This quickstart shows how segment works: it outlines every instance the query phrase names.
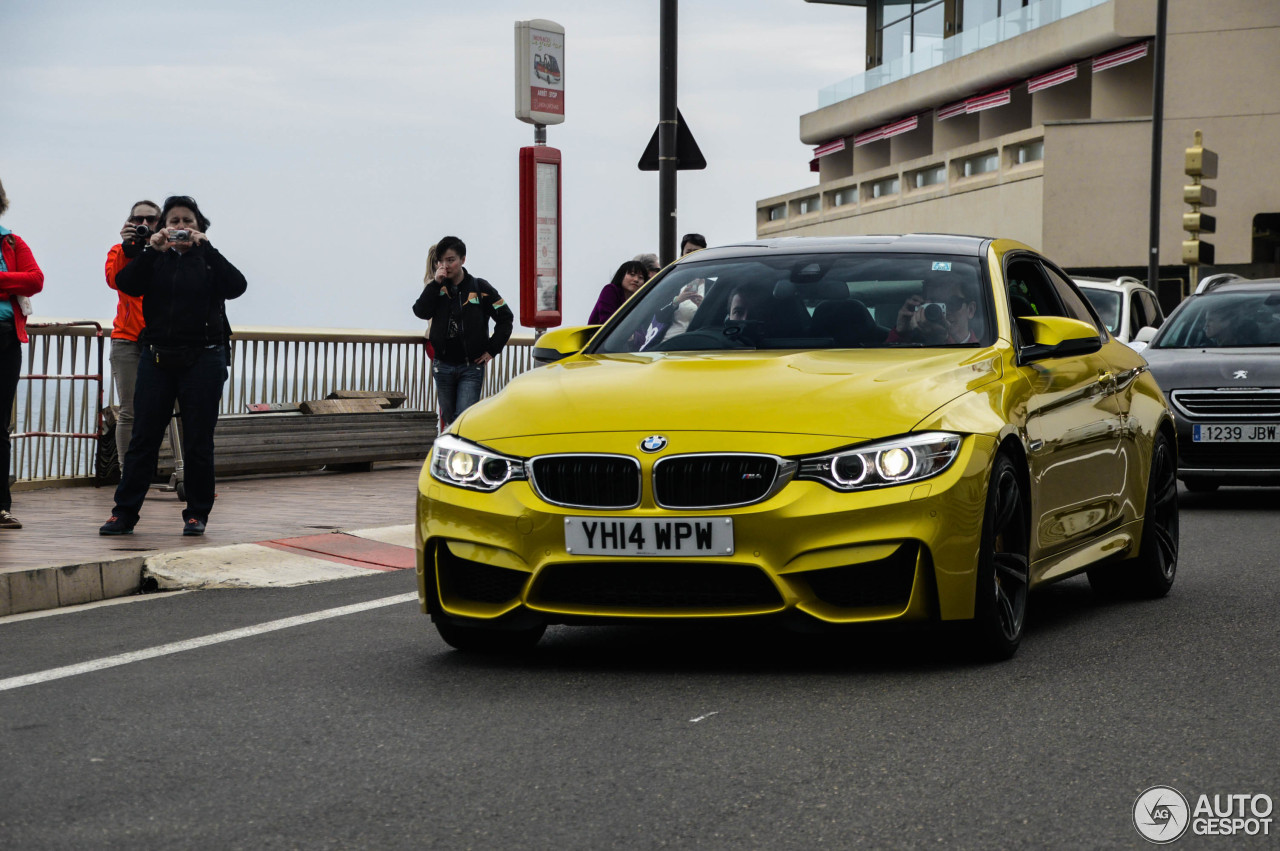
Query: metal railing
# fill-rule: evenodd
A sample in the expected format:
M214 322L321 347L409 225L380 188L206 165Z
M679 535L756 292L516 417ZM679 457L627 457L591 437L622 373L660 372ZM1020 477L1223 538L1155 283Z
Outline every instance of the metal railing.
M298 402L324 398L335 390L394 391L405 393L407 409L435 410L436 398L423 335L408 332L242 327L234 330L232 361L220 413L245 413L249 404ZM12 470L19 482L60 483L92 479L103 406L115 405L116 387L104 371L104 341L110 337L96 322L30 323L25 371L10 422L19 427L14 435ZM487 366L483 396L494 395L516 375L532 368L532 337L513 337L501 355Z
M25 372L20 374L14 409L7 424L12 430L11 472L20 481L86 479L92 476L102 415L104 372L104 337L100 323L93 321L35 322L27 325L29 339Z

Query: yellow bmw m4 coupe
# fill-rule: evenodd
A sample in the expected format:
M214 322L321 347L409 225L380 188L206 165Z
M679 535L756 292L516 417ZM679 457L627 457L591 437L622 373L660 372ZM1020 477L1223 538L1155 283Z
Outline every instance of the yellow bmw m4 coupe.
M1174 419L1142 356L1112 338L1070 278L1042 255L1010 239L915 235L784 239L705 249L678 260L643 287L603 326L559 329L540 337L534 356L544 364L463 413L436 442L420 476L416 518L419 600L446 642L461 650L514 651L535 645L549 624L776 618L797 626L902 622L952 624L982 658L1009 658L1023 638L1029 589L1084 572L1097 592L1159 598L1172 586L1179 552Z

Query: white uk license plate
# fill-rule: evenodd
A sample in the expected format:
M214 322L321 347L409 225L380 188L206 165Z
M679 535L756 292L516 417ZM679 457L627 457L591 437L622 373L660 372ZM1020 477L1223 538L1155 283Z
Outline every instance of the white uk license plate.
M1193 426L1192 442L1234 442L1257 443L1280 442L1280 424L1202 424Z
M565 517L566 552L575 555L611 555L657 557L688 557L733 555L734 549L733 520L726 517L649 518Z

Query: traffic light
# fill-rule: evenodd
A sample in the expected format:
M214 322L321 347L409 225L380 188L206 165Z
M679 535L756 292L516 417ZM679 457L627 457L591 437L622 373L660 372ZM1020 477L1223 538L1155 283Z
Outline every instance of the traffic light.
M1205 185L1202 181L1216 179L1218 167L1218 158L1215 152L1204 147L1201 130L1196 130L1194 137L1195 144L1185 149L1185 173L1193 182L1184 186L1183 200L1192 206L1192 211L1182 214L1182 228L1189 233L1190 239L1182 241L1182 262L1190 266L1213 265L1215 261L1214 245L1202 239L1202 235L1215 233L1216 217L1202 212L1200 208L1216 206L1216 192L1211 186ZM1193 284L1197 273L1192 270Z

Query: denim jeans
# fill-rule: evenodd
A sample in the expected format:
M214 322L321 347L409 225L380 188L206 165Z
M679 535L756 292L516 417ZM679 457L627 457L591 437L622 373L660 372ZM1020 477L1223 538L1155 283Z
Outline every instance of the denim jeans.
M12 506L9 481L11 461L11 446L9 434L10 417L13 413L18 381L21 370L21 346L13 326L7 323L0 326L0 510L10 510Z
M132 436L122 468L122 477L115 494L114 515L127 522L136 522L156 469L159 451L177 400L181 412L185 494L188 502L182 518L206 521L214 503L214 436L220 401L227 376L226 349L222 346L200 349L197 360L192 366L179 370L166 370L155 364L150 347L143 345L138 366L134 399L135 416Z
M123 463L129 446L134 420L134 391L139 360L142 345L139 342L113 338L111 341L110 362L116 389L116 397L119 403L119 410L116 423L115 434L119 460L123 470Z
M448 364L435 360L433 364L433 373L438 402L441 430L445 427L464 411L479 400L484 380L485 368L483 364Z

